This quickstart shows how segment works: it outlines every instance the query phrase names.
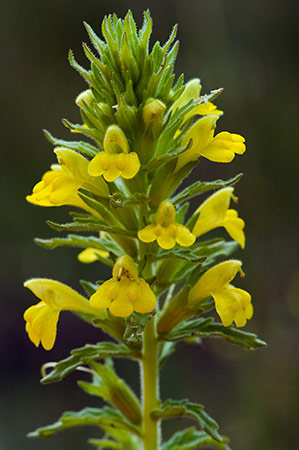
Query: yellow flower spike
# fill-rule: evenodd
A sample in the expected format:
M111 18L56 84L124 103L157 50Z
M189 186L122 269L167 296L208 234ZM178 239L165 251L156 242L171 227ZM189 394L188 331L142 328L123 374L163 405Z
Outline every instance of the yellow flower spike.
M212 296L214 298L216 310L224 326L230 326L234 321L237 327L241 327L245 325L247 320L252 318L253 312L253 308L251 302L251 297L249 293L230 284L239 270L242 276L241 261L235 260L229 260L215 266L208 270L203 275L190 291L189 296L189 304L191 305Z
M175 209L171 202L165 199L160 205L155 216L155 223L147 226L138 232L138 238L142 241L148 243L157 240L159 246L164 249L170 249L174 247L176 243L184 247L191 246L195 241L195 236L190 232L188 228L183 225L175 223Z
M166 107L164 103L157 99L155 99L151 98L147 100L142 112L145 125L149 125L153 120L158 122L160 124L162 120L163 112L165 111Z
M139 313L147 313L152 312L156 305L156 297L147 282L143 279L138 277L138 269L132 258L127 255L122 255L116 262L113 269L113 278L103 283L94 294L90 297L90 304L93 308L101 310L108 308L111 314L118 317L128 317L135 311Z
M98 256L102 257L103 258L108 258L110 253L104 250L101 250L89 247L80 252L77 256L78 260L83 263L87 264L92 263L96 261L98 261Z
M179 155L176 168L177 171L189 162L197 159L201 156L214 162L228 163L232 161L236 154L243 154L246 149L244 142L246 140L241 136L237 134L226 132L221 132L214 137L214 131L216 126L216 122L219 116L215 114L211 114L204 117L195 122L193 126L189 130L184 137L182 141L182 146L187 145L191 140L192 142L191 147L180 155Z
M111 182L115 181L120 176L126 179L131 179L136 175L140 167L140 162L138 156L135 152L129 152L129 145L126 137L122 130L117 125L111 125L107 131L104 140L104 152L99 152L90 162L88 166L89 175L96 176L103 175L106 181Z
M30 279L24 283L24 286L31 290L41 301L37 304L30 307L25 311L24 316L26 323L26 330L31 341L38 347L40 342L46 351L53 348L55 342L57 330L57 323L59 319L59 315L62 310L83 311L81 312L96 313L90 306L88 301L78 293L69 287L57 281L49 279Z
M27 201L37 205L50 207L51 206L60 206L67 205L76 206L89 211L89 209L77 194L77 190L82 186L87 188L103 196L109 195L109 191L107 185L101 177L96 178L92 177L88 174L88 160L78 153L72 150L61 147L57 147L55 151L59 164L52 165L51 170L46 172L43 176L41 181L34 186L32 194L26 197Z
M233 196L234 189L232 187L228 187L219 190L202 203L200 207L195 212L195 214L199 212L199 216L193 228L192 233L197 237L202 235L215 228L223 226L232 238L240 244L241 248L245 248L245 234L243 230L245 225L245 223L238 215L237 211L233 209L228 209L230 201Z

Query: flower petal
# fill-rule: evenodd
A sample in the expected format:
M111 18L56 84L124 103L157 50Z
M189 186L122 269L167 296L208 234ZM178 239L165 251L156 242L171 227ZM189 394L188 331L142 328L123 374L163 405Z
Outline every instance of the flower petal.
M118 158L123 157L123 166L121 174L122 177L126 179L130 179L134 177L136 175L140 168L140 163L138 155L134 152L131 152L127 154L122 154L118 155Z
M211 292L217 292L222 290L226 284L233 280L237 273L241 268L242 262L238 260L228 260L217 265L207 270L192 288L189 295L189 302L192 304L209 297L211 294Z
M104 250L101 250L89 247L79 253L77 257L79 261L86 264L98 261L98 256L102 257L103 258L108 258L110 253Z
M117 293L118 287L118 283L115 279L111 279L101 284L103 285L100 285L96 292L90 297L90 302L89 302L91 307L99 310L103 310L109 307L112 301Z
M240 244L241 248L245 248L245 234L243 230L245 226L245 224L244 220L238 217L238 212L230 208L227 212L222 224L228 233L234 240Z
M206 199L196 211L195 214L201 212L193 228L192 233L197 237L217 227L221 226L224 219L229 206L230 200L234 190L232 187L221 189Z
M183 225L179 224L175 224L176 228L175 237L177 243L182 246L186 247L190 246L195 242L196 238L190 231L188 228Z
M169 225L171 226L165 228L161 226L161 234L157 236L157 241L159 246L164 249L168 250L174 247L176 243L175 236L175 225Z
M150 224L152 225L147 225L146 227L139 231L138 232L138 238L142 241L146 243L155 241L157 238L156 230L158 226L154 224Z
M240 289L228 284L224 288L219 291L212 292L212 295L215 301L216 310L219 315L224 326L230 326L234 321L237 327L241 327L246 325L247 319L251 318L253 314L253 308L251 304L251 297L249 293L244 290Z
M156 297L154 293L147 282L143 279L139 277L138 281L133 284L131 288L130 293L132 297L134 308L135 311L139 313L148 313L153 311L156 305Z
M109 156L108 154L107 156L105 152L100 152L89 162L88 169L89 174L93 176L97 176L101 175L107 170L109 163Z
M87 300L81 295L68 286L55 280L39 278L31 279L25 282L24 286L28 288L40 299L50 307L54 310L60 311L63 310L69 310L91 312L91 309Z
M189 130L184 137L182 141L182 146L187 145L190 140L192 140L191 148L180 154L178 158L176 167L175 171L177 171L189 162L195 160L201 156L205 150L212 140L214 135L214 131L216 122L219 117L218 115L208 115L198 120L194 124Z

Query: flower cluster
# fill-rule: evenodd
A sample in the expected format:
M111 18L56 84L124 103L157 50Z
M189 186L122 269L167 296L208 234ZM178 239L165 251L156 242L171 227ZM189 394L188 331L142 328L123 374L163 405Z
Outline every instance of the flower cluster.
M58 160L34 187L32 194L26 197L29 202L42 206L75 206L86 212L77 215L78 229L103 230L107 232L94 239L95 246L87 245L77 258L82 262L105 261L110 265L113 253L118 258L113 269L113 277L101 285L88 301L81 297L78 304L62 301L59 306L49 300L48 283L56 296L62 292L61 283L47 280L30 281L26 284L43 302L26 310L25 318L30 339L37 345L40 339L45 348L51 348L55 338L59 311L80 309L96 315L98 310L109 309L111 314L120 317L128 317L134 311L143 314L152 312L156 305L156 296L164 291L159 286L159 275L154 289L147 280L155 278L155 267L169 268L169 285L175 277L178 266L183 274L184 261L179 259L176 264L167 259L159 265L159 249L175 251L179 258L179 246L187 248L190 255L198 253L201 248L200 237L217 227L224 227L232 239L245 248L244 222L235 209L229 209L230 198L235 199L233 186L222 187L204 201L184 225L184 217L171 199L173 192L202 156L213 162L227 163L245 152L244 137L227 131L215 134L216 123L222 114L211 100L222 91L202 96L200 80L195 78L183 86L166 84L167 70L157 66L157 56L153 53L147 56L153 67L152 73L146 72L137 56L139 49L145 48L140 36L138 43L129 43L130 54L120 51L120 59L113 53L114 62L98 63L98 68L108 82L100 81L92 70L89 76L89 88L76 98L84 123L77 125L67 124L71 131L84 134L92 138L96 144L58 146L54 150ZM204 272L191 289L190 303L198 302L210 296L214 299L216 309L225 327L234 322L242 327L252 314L249 294L219 280L223 278L222 268L230 267L232 271L228 281L235 275L236 262L227 261ZM143 275L139 277L137 266L146 257ZM95 34L89 30L90 37L96 48L98 42ZM127 74L133 81L130 88L125 82ZM77 70L82 71L71 55L71 62ZM107 51L111 51L111 43L108 38ZM113 76L119 87L111 81ZM166 51L161 48L161 58ZM164 77L164 84L158 81Z
M25 198L31 203L46 207L67 205L72 207L70 222L61 224L48 221L50 228L67 234L59 238L37 239L37 243L46 248L68 246L81 248L76 258L83 263L105 264L113 274L107 281L81 280L84 296L59 281L43 278L26 280L25 285L40 300L24 312L27 335L35 345L51 351L55 343L60 312L70 311L87 322L109 334L116 342L101 342L72 351L72 355L56 365L43 381L57 381L76 368L88 365L93 377L92 383L78 382L86 392L100 396L112 405L103 409L87 408L79 413L68 413L50 427L38 429L34 436L45 436L74 425L97 424L112 438L92 441L98 448L107 448L157 450L159 446L158 421L164 417L188 416L196 419L202 429L199 433L192 427L187 434L176 434L164 448L177 448L195 442L225 449L227 440L219 435L216 424L199 405L185 401L169 401L163 406L158 397L158 367L173 352L177 341L194 342L207 337L221 337L246 349L265 345L253 335L233 328L245 326L253 314L250 293L230 283L239 271L243 277L242 262L231 258L232 253L245 247L244 221L230 205L231 201L236 202L235 185L242 175L227 180L183 182L197 165L196 174L201 175L199 163L203 157L211 163L228 163L245 152L245 140L241 135L224 131L216 134L216 125L223 115L214 103L222 88L203 95L200 81L197 77L184 84L183 76L175 78L173 71L178 48L175 26L167 43L162 46L157 42L150 51L149 45L152 23L149 12L145 12L143 27L138 31L130 11L122 21L114 15L104 19L102 27L103 40L85 23L94 51L83 43L84 52L91 63L89 71L79 65L70 51L69 61L88 83L88 89L80 93L75 100L81 115L79 123L63 122L75 138L80 134L89 140L60 140L46 132L46 136L53 145L57 160L34 187L32 193ZM139 361L141 366L143 411L134 393L115 373L110 357L124 357ZM213 239L209 232L220 227L226 229L225 238ZM207 197L195 206L191 200L204 193ZM98 362L108 358L106 365Z

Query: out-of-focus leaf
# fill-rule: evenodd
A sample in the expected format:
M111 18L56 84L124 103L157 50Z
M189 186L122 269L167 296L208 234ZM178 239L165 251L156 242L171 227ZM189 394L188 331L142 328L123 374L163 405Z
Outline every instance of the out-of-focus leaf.
M193 426L182 431L179 431L172 436L169 440L162 445L162 450L193 450L199 447L211 447L216 448L222 450L229 450L225 437L221 443L212 438L206 433L203 431L196 430Z

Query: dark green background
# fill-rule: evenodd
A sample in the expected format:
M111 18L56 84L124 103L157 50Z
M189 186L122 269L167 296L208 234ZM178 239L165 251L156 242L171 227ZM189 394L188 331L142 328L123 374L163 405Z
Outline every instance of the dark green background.
M46 219L67 219L67 209L41 209L25 203L24 197L55 160L51 146L44 138L41 130L46 127L55 135L67 138L68 134L59 120L65 116L73 121L80 120L74 101L76 95L87 86L67 63L67 51L72 47L80 63L85 64L80 42L87 39L82 21L86 19L98 32L103 15L114 11L121 17L131 8L140 27L142 20L142 11L150 6L154 20L153 40L165 41L173 24L179 22L180 51L175 73L185 72L186 80L196 76L201 78L204 92L223 86L225 90L216 103L226 111L217 129L240 133L247 138L248 151L228 165L203 161L192 176L204 180L229 177L241 171L246 174L235 190L239 198L238 210L246 222L247 245L245 251L237 255L243 259L246 279L235 284L252 292L255 314L246 329L257 333L270 344L268 348L252 352L243 351L221 342L205 342L200 347L182 346L162 372L162 396L187 397L205 404L208 412L221 424L221 433L230 436L233 450L282 450L299 448L298 430L299 402L298 322L299 316L298 294L299 284L298 249L298 150L298 2L286 0L212 0L108 1L17 0L2 3L0 25L1 51L1 111L2 173L1 178L2 228L1 253L3 260L1 273L0 380L0 448L14 450L87 449L86 436L97 436L96 430L68 431L49 440L31 441L25 438L26 432L55 420L63 410L78 410L87 404L96 405L97 401L76 389L76 374L57 385L40 386L39 366L46 361L55 361L67 355L70 348L98 340L98 333L67 313L62 314L56 345L50 353L34 348L25 335L22 312L36 300L21 287L24 279L34 276L56 278L78 289L78 278L98 279L110 275L98 265L83 266L75 258L76 250L62 249L47 251L33 245L33 236L48 237L54 235L45 224ZM138 392L138 367L131 363L117 363L120 373L133 382ZM182 426L182 422L169 422L165 427L165 435Z

